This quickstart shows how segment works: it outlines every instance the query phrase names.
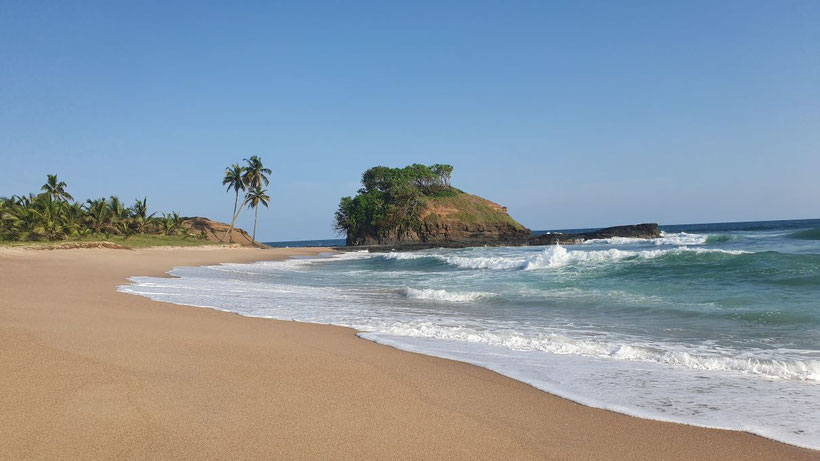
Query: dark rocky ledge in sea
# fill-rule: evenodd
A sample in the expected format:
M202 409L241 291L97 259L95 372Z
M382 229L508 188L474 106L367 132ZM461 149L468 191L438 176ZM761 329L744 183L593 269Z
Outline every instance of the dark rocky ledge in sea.
M459 240L409 241L378 245L361 245L336 247L335 249L341 251L358 251L367 250L373 252L410 251L437 248L461 248L491 246L543 246L560 244L565 245L579 244L589 240L616 238L629 238L654 239L662 237L657 223L644 223L633 225L615 226L582 233L550 233L534 236L530 235L526 237L508 239L490 238L479 238Z

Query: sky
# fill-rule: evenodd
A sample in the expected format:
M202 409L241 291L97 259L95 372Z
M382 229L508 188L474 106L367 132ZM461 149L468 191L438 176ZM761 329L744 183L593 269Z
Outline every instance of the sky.
M355 194L362 171L374 165L452 163L454 186L505 205L513 217L531 229L560 229L651 222L666 224L820 217L820 1L631 1L183 2L52 2L0 0L0 196L37 191L49 173L57 173L77 199L115 195L129 202L147 195L150 209L230 221L234 197L221 186L224 168L251 155L259 155L271 170L270 209L260 209L258 235L262 241L333 238L332 217L340 197ZM252 228L252 213L244 212L239 225Z

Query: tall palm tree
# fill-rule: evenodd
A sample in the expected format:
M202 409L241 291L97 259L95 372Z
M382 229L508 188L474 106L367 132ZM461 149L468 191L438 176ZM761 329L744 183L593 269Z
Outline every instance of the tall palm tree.
M267 176L273 172L269 169L264 167L261 158L255 155L243 160L248 163L242 176L243 182L248 189L259 188L264 184L265 186L269 185L269 180Z
M229 237L229 241L232 241L232 231L241 209L237 210L238 204L239 191L244 191L246 187L243 177L244 170L246 169L235 163L225 169L225 175L222 182L223 186L227 186L227 193L233 189L235 193L235 202L230 227L226 233L222 238L223 242L225 237Z
M255 236L257 224L258 212L258 207L260 203L267 208L269 204L270 197L266 194L267 190L257 186L247 192L244 203L255 210L254 219L253 235L252 238L254 242L256 241Z
M40 188L43 192L51 196L55 201L64 201L73 200L73 197L66 191L67 185L64 181L59 181L56 174L47 174L47 182Z

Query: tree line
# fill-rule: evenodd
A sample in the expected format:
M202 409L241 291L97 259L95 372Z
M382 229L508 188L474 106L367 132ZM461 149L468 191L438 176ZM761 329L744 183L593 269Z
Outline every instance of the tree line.
M20 196L14 195L8 198L0 197L0 240L15 241L61 240L99 236L107 238L114 234L127 238L134 234L177 235L183 232L183 219L175 212L156 217L156 212L149 214L147 198L138 199L130 206L126 206L118 197L113 196L87 200L83 203L77 202L67 190L67 183L58 179L57 174L49 174L39 193Z
M98 237L107 238L113 235L128 237L135 234L147 234L173 236L181 234L187 237L187 231L179 214L174 212L157 216L157 212L149 213L147 198L138 199L129 207L116 196L105 197L77 202L68 191L68 185L54 174L49 174L39 193L0 197L0 241L49 241ZM222 238L232 240L232 231L243 209L247 208L254 209L253 238L255 242L259 205L269 206L270 198L263 187L269 184L270 169L264 166L260 157L254 155L243 160L244 165L233 164L225 170L222 184L235 193L235 199L230 227ZM240 192L243 198L240 204Z
M334 221L334 229L341 234L346 234L349 245L361 244L366 237L382 237L390 235L401 235L420 228L421 224L419 216L427 197L454 195L462 192L450 185L453 166L440 164L429 165L414 164L403 168L394 168L379 166L371 168L363 173L361 181L362 186L355 197L343 197L335 214Z

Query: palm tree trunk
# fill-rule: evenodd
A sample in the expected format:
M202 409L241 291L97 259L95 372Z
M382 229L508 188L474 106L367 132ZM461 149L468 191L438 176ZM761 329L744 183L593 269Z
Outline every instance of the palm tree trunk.
M255 209L254 223L253 234L253 241L256 242L255 236L257 224L258 210L258 205Z
M232 242L232 230L238 217L237 209L238 201L238 190L236 190L235 202L232 221L228 230L224 236L222 237L221 241L224 241L225 237L230 237L228 242Z

